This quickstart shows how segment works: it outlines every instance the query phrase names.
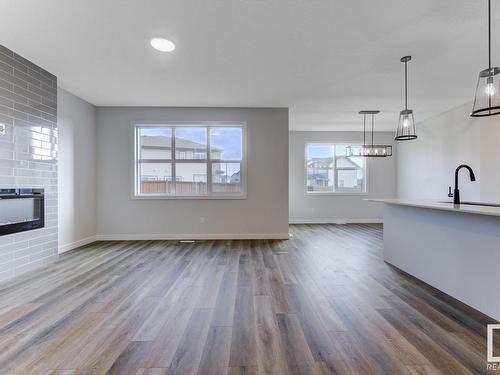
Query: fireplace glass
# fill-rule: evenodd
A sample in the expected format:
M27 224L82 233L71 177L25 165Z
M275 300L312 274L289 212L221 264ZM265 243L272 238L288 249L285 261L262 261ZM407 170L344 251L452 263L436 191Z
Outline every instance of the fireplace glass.
M43 189L0 189L0 235L4 235L24 231L41 228L44 226L44 193Z

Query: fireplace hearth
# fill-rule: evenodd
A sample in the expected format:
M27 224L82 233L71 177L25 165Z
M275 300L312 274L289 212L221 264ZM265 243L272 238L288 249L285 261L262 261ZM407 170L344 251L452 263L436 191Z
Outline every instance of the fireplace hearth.
M42 228L44 227L44 189L24 189L0 189L0 236L20 232Z

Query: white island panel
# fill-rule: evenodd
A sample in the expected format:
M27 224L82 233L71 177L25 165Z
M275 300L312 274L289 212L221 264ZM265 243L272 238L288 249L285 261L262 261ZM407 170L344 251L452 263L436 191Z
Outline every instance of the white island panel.
M481 208L472 209L475 213L458 210L433 206L427 207L421 204L411 204L385 201L384 214L384 257L385 261L495 319L500 321L500 217L492 214L492 210L488 209L487 213L481 214Z

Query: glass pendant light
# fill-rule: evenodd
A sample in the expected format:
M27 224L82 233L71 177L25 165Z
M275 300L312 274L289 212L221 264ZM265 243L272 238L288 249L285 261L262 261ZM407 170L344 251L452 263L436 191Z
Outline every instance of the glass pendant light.
M500 114L500 89L499 85L500 81L500 67L491 67L491 0L488 0L488 53L489 63L488 68L483 70L479 74L475 95L471 117L485 117Z
M395 139L396 141L413 140L417 138L416 129L414 121L413 110L408 109L408 82L407 63L411 60L411 56L405 56L400 59L404 64L404 69L405 109L400 112L398 127L396 132Z
M381 111L375 110L363 110L358 113L363 115L363 147L355 146L348 146L346 149L347 156L377 157L385 157L392 156L392 145L380 145L374 144L374 116ZM371 144L366 144L366 119L367 115L371 115Z

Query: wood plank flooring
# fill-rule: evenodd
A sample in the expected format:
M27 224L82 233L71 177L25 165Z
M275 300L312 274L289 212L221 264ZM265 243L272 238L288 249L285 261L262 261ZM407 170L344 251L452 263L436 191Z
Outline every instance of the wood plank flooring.
M219 375L274 374L486 374L486 324L496 322L438 291L387 265L382 259L382 227L375 225L296 225L289 228L294 237L287 241L209 241L190 243L167 241L99 242L62 255L58 262L40 270L0 284L0 374L209 374Z

